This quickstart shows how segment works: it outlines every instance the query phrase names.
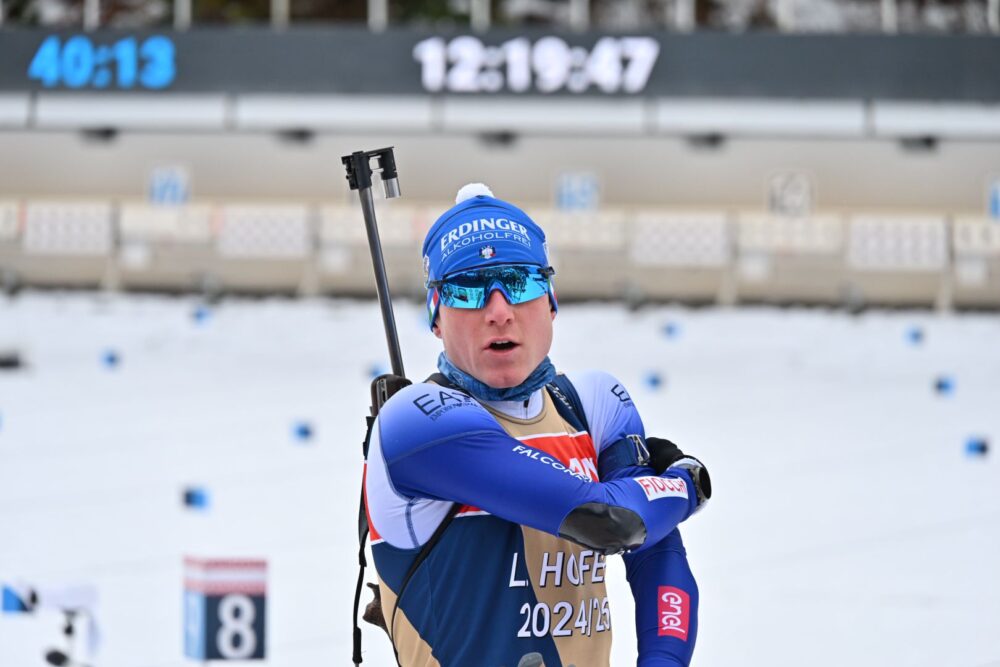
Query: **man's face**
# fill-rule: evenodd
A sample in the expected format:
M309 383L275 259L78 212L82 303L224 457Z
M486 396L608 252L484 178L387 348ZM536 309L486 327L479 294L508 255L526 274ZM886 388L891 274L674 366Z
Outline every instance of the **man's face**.
M483 309L459 309L441 305L434 329L435 335L442 339L447 356L457 367L493 388L507 388L517 386L525 380L549 352L552 342L554 313L550 307L549 299L545 296L517 305L510 305L498 289L491 293Z

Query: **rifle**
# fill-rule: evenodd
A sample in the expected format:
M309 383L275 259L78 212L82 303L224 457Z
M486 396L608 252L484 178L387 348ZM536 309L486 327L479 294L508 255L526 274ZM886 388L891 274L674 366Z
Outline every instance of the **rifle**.
M384 194L387 199L400 196L396 167L392 147L368 151L357 151L342 158L351 190L358 191L365 223L375 276L378 300L380 305L390 358L391 373L378 376L372 381L370 415L366 417L366 435L363 445L364 457L367 461L370 433L375 419L381 407L394 394L411 383L405 376L375 214L372 192L372 159L377 165L375 170L380 173ZM369 530L365 508L364 487L362 483L358 522L359 536L359 572L352 616L353 630L353 664L361 665L361 631L357 619L366 566L365 545Z

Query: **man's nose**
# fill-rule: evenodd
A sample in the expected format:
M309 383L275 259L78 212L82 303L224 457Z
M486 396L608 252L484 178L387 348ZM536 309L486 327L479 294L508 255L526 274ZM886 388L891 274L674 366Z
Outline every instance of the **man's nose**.
M509 304L501 290L495 288L490 294L484 307L484 315L488 323L493 324L504 324L512 320L514 312L513 307Z

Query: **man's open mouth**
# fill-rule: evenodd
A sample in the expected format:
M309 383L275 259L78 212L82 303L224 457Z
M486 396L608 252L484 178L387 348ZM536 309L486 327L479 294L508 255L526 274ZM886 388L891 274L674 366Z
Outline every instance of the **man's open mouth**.
M498 341L494 341L489 344L489 349L499 351L505 351L513 349L517 344L511 341L507 340L502 340Z

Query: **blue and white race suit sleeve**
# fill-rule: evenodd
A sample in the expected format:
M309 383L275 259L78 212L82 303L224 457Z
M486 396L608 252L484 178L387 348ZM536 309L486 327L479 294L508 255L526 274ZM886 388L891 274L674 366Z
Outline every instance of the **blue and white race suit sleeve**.
M463 392L423 382L402 389L383 406L377 420L381 454L393 492L405 498L453 501L479 508L505 520L571 539L606 554L628 548L638 554L661 543L696 507L696 492L686 471L672 470L659 477L646 469L640 478L625 478L596 482L571 470L554 457L510 436L490 413Z
M624 554L627 576L635 601L639 667L688 667L697 637L699 595L697 585L690 569L679 531L674 529L653 544L649 544L642 550ZM645 463L648 457L644 444L644 426L632 400L622 385L606 373L588 372L570 375L587 416L595 448L599 453L598 472L601 480L605 482L656 474Z

